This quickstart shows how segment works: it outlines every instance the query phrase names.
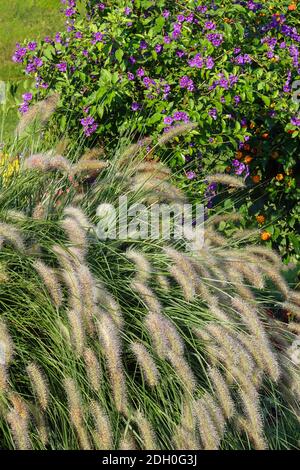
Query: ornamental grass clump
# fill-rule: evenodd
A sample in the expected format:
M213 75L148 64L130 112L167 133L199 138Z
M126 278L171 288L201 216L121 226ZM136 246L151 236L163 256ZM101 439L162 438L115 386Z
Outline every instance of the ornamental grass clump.
M299 326L299 316L295 315L289 327L267 314L269 308L286 303L299 312L299 294L292 292L282 277L280 259L269 250L250 245L247 238L229 239L218 234L216 224L229 216L220 214L204 223L209 235L202 246L178 239L101 238L98 233L99 215L111 204L117 208L120 196L126 195L131 204L143 203L149 209L154 202L184 201L160 164L153 162L150 173L142 146L127 167L123 163L127 150L118 152L98 174L88 179L79 171L75 176L72 167L76 163L54 158L53 165L48 153L37 158L29 157L20 170L0 191L1 276L0 287L0 448L8 449L296 449L299 442L300 396L299 365L293 352ZM160 190L156 172L165 175L159 182L168 184L169 192ZM136 184L138 174L148 181L150 185ZM36 217L37 207L43 207L40 216Z

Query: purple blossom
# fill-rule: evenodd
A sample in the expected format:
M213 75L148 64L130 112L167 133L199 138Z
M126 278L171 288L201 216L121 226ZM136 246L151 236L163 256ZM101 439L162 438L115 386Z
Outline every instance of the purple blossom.
M104 34L100 32L96 32L95 34L94 32L94 37L92 41L90 42L93 44L95 44L99 42L103 42Z
M36 49L37 45L37 43L35 42L29 42L27 46L28 50L33 51Z
M181 77L181 78L179 83L181 88L185 88L190 91L194 91L195 88L193 80L186 76Z
M67 70L67 63L65 62L60 62L62 63L58 63L56 66L57 69L61 72L66 72Z
M92 116L88 116L80 120L81 125L82 124L84 132L84 134L88 137L94 133L97 129L98 128L98 124L96 123L94 118Z
M168 125L171 125L173 123L174 119L170 116L166 116L164 119L164 123Z
M164 38L163 39L165 44L170 44L172 40L169 36L164 36Z
M23 100L26 102L31 101L33 97L32 93L26 93L22 95Z
M186 174L187 179L192 180L196 178L196 173L193 171L188 171Z
M163 45L162 44L158 44L155 46L155 50L158 54L162 52L163 48Z
M205 23L204 28L208 30L215 30L216 28L216 24L214 22L210 21L209 21Z
M173 114L173 119L176 121L182 121L186 123L189 122L189 118L187 114L188 113L178 111Z
M19 112L23 114L27 113L27 112L29 108L29 107L28 103L23 103L19 108Z
M135 112L141 109L141 105L137 102L133 102L131 108L134 112Z
M294 116L293 118L292 116L290 123L291 121L291 124L297 127L300 127L300 118L298 116Z
M146 41L145 40L141 40L143 41L140 41L140 49L142 50L146 50L148 47L148 45Z
M163 17L167 19L167 17L168 19L170 15L170 11L168 10L164 10L162 14Z
M188 61L189 66L191 67L202 68L204 64L204 60L198 52L192 59Z
M135 77L133 73L129 72L128 73L127 75L129 80L132 81L136 78Z
M212 34L207 34L206 37L215 47L219 47L223 42L223 35L219 33L210 33Z
M207 69L212 69L214 67L215 63L212 57L208 56L206 59L206 65Z
M132 12L131 8L127 7L124 9L124 13L126 16L130 15L131 11Z
M216 108L213 108L208 111L209 116L210 116L215 120L217 120L218 113Z
M139 77L143 77L145 74L145 72L143 68L139 68L137 71L137 76Z

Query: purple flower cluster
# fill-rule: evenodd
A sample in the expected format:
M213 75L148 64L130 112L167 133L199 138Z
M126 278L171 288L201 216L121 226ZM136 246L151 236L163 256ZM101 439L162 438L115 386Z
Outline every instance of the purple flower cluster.
M240 54L231 60L236 64L239 65L251 64L252 62L252 60L249 54Z
M16 50L13 56L12 55L12 60L16 63L23 63L25 57L27 52L27 48L25 47L21 47L19 43L17 43L16 46Z
M20 105L19 110L20 113L24 114L28 111L29 107L29 102L32 100L33 96L31 93L26 93L22 95L23 101L24 102Z
M85 136L89 137L90 136L97 130L98 126L98 125L95 121L95 120L92 116L88 116L80 120L80 122L83 127L84 132Z
M184 76L180 78L180 82L179 83L181 88L185 88L189 91L193 91L195 90L195 86L193 80L187 76Z
M190 121L189 117L186 112L179 111L175 111L172 116L166 116L164 119L164 124L166 124L168 126L173 126L171 125L175 122L182 122L187 123ZM165 128L165 132L166 131L170 130L170 127Z
M223 35L219 33L209 33L211 34L207 34L206 37L215 47L219 47L223 42Z

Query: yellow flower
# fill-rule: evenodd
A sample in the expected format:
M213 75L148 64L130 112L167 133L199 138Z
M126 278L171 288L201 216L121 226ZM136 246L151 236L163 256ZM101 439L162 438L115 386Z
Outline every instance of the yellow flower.
M18 157L11 158L9 155L1 152L0 155L0 175L2 179L4 185L8 182L9 178L11 178L14 173L18 172L20 166L19 159Z
M284 175L280 173L276 175L276 180L278 181L282 181L284 179Z

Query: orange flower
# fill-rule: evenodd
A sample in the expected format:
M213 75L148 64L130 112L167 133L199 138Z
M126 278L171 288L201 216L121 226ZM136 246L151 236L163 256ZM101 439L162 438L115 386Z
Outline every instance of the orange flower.
M257 218L256 219L258 223L262 225L263 224L264 224L266 219L264 215L259 215L255 217Z
M243 155L244 154L240 151L239 150L236 154L236 158L239 159L241 159Z
M246 151L250 151L250 147L251 148L249 144L245 144L244 147L244 148Z
M284 175L280 173L276 175L277 182L278 181L282 181L284 179Z
M244 161L247 165L248 164L253 160L253 157L248 155L249 156L246 156Z
M262 134L262 138L264 139L268 139L269 137L269 133L265 132L267 133Z
M289 11L295 11L297 9L297 5L294 3L293 3L289 5L288 8Z
M271 234L269 232L265 231L264 230L261 234L261 238L263 241L267 241L271 238Z
M252 176L252 181L257 184L258 183L260 182L261 178L259 175L256 175Z
M255 123L252 121L250 124L250 129L253 129L255 127Z

